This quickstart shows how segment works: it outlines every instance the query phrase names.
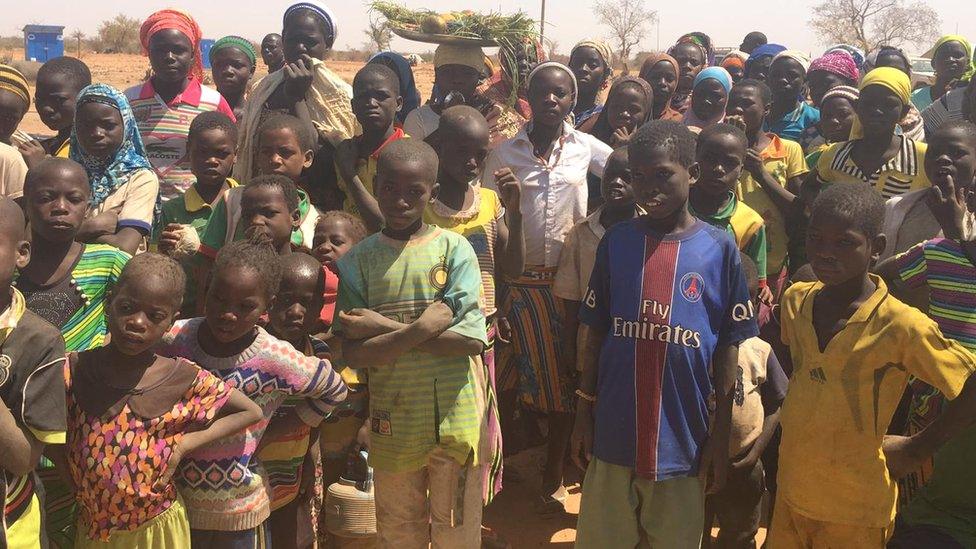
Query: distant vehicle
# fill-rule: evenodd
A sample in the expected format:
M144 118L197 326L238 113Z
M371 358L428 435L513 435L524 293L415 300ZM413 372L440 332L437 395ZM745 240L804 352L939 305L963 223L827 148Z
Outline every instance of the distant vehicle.
M910 59L912 66L911 65L912 75L912 88L917 89L921 87L934 85L935 81L935 77L934 70L931 63L931 59L922 57L913 57Z

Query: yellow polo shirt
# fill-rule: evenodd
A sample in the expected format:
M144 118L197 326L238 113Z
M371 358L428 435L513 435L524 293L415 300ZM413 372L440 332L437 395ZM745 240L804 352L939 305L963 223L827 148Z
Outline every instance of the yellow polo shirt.
M897 485L888 475L881 442L911 374L936 387L950 399L958 396L971 372L976 371L976 358L956 342L945 338L931 318L891 296L882 280L871 274L877 288L821 352L813 324L813 298L824 286L820 283L796 283L787 290L781 302L782 341L790 347L794 370L781 416L783 435L780 448L779 493L798 514L820 521L879 528L889 527L894 519Z

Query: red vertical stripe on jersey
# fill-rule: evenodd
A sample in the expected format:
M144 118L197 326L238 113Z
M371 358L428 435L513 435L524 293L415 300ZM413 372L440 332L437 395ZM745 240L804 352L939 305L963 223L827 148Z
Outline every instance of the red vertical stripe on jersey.
M657 452L661 412L662 382L666 360L668 343L654 339L638 337L636 341L635 356L636 446L635 468L639 476L656 478L658 457ZM660 307L656 311L649 306L643 314L638 308L638 321L669 325L677 259L680 243L676 241L661 241L645 238L642 291L642 302L653 301L668 308L667 314L662 316Z

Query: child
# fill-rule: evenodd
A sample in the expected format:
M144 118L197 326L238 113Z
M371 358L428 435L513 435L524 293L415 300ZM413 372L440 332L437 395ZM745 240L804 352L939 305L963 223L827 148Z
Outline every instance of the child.
M617 148L626 146L631 137L642 124L651 119L653 112L654 94L649 83L639 78L630 76L622 76L616 80L607 95L605 105L597 117L590 133L612 147Z
M744 78L745 64L749 54L738 50L733 50L726 55L721 61L720 66L728 71L734 83L738 82Z
M781 414L782 440L779 449L778 494L768 541L771 547L884 547L893 525L897 489L894 481L968 426L976 410L976 382L966 381L976 366L976 358L956 342L946 339L933 321L890 295L882 279L867 272L885 244L881 230L885 202L866 183L831 184L813 203L807 237L807 253L819 283L794 283L783 296L781 309L782 339L790 348L794 370ZM888 426L911 375L939 388L949 398L961 397L924 431L911 437L886 437Z
M394 141L379 155L376 182L377 199L387 224L383 230L361 242L338 262L340 285L337 321L332 330L341 337L344 360L352 368L369 368L371 463L374 469L377 530L379 546L440 547L479 547L480 543L484 456L479 448L485 420L484 372L479 358L487 342L484 318L479 307L481 282L476 255L464 236L425 224L422 216L436 186L438 160L433 148L417 138Z
M649 83L653 89L654 105L652 119L659 119L680 121L683 115L671 106L671 99L675 91L680 70L677 61L667 53L656 53L649 56L643 63L639 77Z
M850 53L839 48L826 53L812 62L807 73L807 79L811 101L813 105L821 109L825 94L832 89L839 86L855 87L860 79L860 72L856 63Z
M480 109L484 114L490 107L490 100L478 93L479 82L492 76L492 65L479 46L473 45L463 45L443 44L436 47L434 61L434 88L436 93L432 93L431 100L408 115L404 122L404 132L411 137L426 140L435 133L438 128L440 115L443 109L460 104L466 104Z
M250 41L234 35L221 38L214 43L209 52L209 58L211 63L213 79L217 90L226 101L233 112L235 120L240 119L244 111L244 103L250 80L254 75L256 68L256 53Z
M608 157L601 185L602 203L597 209L568 233L565 240L552 290L560 302L560 320L564 335L564 351L561 357L566 364L562 369L567 372L578 372L581 365L578 361L582 341L577 337L580 330L578 322L580 305L585 293L595 263L598 244L610 227L634 217L639 213L634 197L627 148L623 147L617 149Z
M733 85L731 77L725 69L720 67L709 67L699 72L695 78L690 103L690 107L684 114L682 122L697 133L706 128L723 121L725 117L729 94Z
M911 93L911 101L919 111L923 111L934 102L938 100L960 82L969 78L973 71L973 48L966 38L956 35L946 35L939 39L930 51L931 65L935 73L935 83L930 86L924 86Z
M538 65L528 76L528 96L534 118L515 137L497 146L486 161L482 184L495 189L494 173L508 167L522 184L520 198L525 244L525 273L511 282L509 300L502 308L512 312L507 316L513 328L513 343L505 347L499 379L515 379L522 403L549 417L549 446L536 508L542 513L559 512L564 508L565 491L562 485L564 457L572 425L572 398L560 362L562 342L556 301L551 291L564 238L574 225L585 218L587 207L587 173L602 177L606 159L613 150L594 137L576 130L564 120L571 112L576 93L575 76L562 64L549 62ZM515 388L504 385L503 390Z
M773 58L766 81L772 91L772 100L769 112L763 130L778 135L780 138L798 142L804 151L818 136L816 126L820 119L820 114L817 108L810 105L804 100L806 88L806 74L811 62L805 54L796 50L786 50L779 53Z
M269 33L262 39L261 46L261 51L262 59L266 66L269 74L278 70L284 65L284 56L282 44L282 36L276 33Z
M763 129L772 101L771 91L765 83L751 79L745 79L734 86L729 101L727 111L733 122L744 126L749 145L744 161L736 194L739 200L762 216L767 235L767 276L772 274L775 282L787 263L788 245L785 218L792 213L794 196L808 171L804 163L802 148L796 142L782 139L774 133L766 133ZM777 289L780 284L774 283L773 290Z
M312 255L322 264L325 270L325 278L324 301L320 317L323 326L326 330L332 325L338 288L338 280L336 262L354 246L366 237L368 233L361 219L345 212L333 210L325 213L321 216L316 224L313 241Z
M91 189L90 205L86 219L75 238L83 242L110 244L130 254L145 248L159 204L159 180L150 165L129 103L121 92L103 84L94 84L83 89L78 96L69 157L83 166L87 172Z
M35 490L37 480L33 471L46 444L64 444L66 431L63 371L65 361L63 343L57 329L26 309L23 296L11 285L16 269L25 267L30 258L30 243L25 240L25 220L22 209L10 199L0 197L0 289L0 342L3 352L0 389L0 442L4 448L0 455L0 496L5 503L0 524L0 547L37 547L41 534L42 511Z
M479 185L483 164L488 153L490 134L487 122L478 110L461 105L444 110L440 123L438 192L424 213L424 222L465 236L474 249L479 263L484 301L482 311L487 321L488 344L483 355L487 376L486 397L489 404L488 432L484 442L485 456L490 458L490 466L485 468L485 504L489 503L501 487L502 440L498 415L494 344L497 331L496 274L503 279L517 279L524 270L524 246L519 183L511 171L505 168L493 174L499 189L498 193Z
M46 156L69 157L70 138L74 121L76 98L81 90L91 84L91 73L86 64L79 59L63 56L51 59L44 63L37 72L35 95L36 108L42 122L51 130L56 132L55 136L40 141L32 140L22 143L19 147L26 163L31 166Z
M968 123L951 123L939 129L930 138L926 159L926 171L934 186L926 191L928 207L923 208L941 224L938 235L879 265L876 271L889 283L892 293L900 298L920 290L927 293L927 300L912 304L927 311L946 337L957 341L971 352L976 351L976 318L971 307L976 270L972 258L976 257L972 222L974 206L971 196L976 177L976 126ZM976 541L969 526L976 518L969 497L976 485L976 480L969 465L976 440L976 431L971 427L949 442L934 455L934 463L926 463L899 482L899 499L911 501L901 508L890 547L902 548L928 546L972 546ZM909 435L922 430L944 410L945 398L934 388L914 380L910 385L913 396L908 415Z
M738 344L758 334L736 246L726 232L695 219L688 211L688 191L699 175L695 159L695 135L686 127L674 121L652 121L642 127L628 147L635 199L646 213L609 229L598 247L594 270L580 310L584 347L571 454L579 465L582 451L588 461L577 529L577 547L635 547L643 540L653 547L697 547L701 540L705 486L702 479L710 477L713 490L723 487L728 466L731 413ZM714 390L715 417L710 423L708 401Z
M157 350L162 356L188 358L241 391L261 407L264 417L240 435L219 440L187 456L179 471L178 486L190 520L192 546L204 547L265 546L271 494L266 489L267 472L259 461L252 458L274 412L287 397L308 397L293 410L285 429L304 424L315 428L335 405L345 398L346 388L328 361L304 356L289 344L275 338L255 324L272 303L279 286L281 268L277 254L270 246L242 241L228 244L219 253L213 269L213 280L206 299L205 317L177 322L165 337Z
M236 179L244 183L260 172L255 162L259 129L271 114L288 114L298 117L311 136L313 147L317 141L334 145L356 134L356 120L351 110L352 87L324 65L324 59L336 41L337 23L332 11L319 0L305 0L291 5L284 13L282 35L284 66L289 70L276 70L260 80L250 93L240 122L241 138L238 161L233 172Z
M30 90L26 79L21 72L9 65L0 64L0 143L16 146L26 137L16 130L30 106ZM19 139L11 141L15 133Z
M766 43L755 48L750 54L745 64L745 78L766 82L768 73L773 59L778 54L788 49L782 45Z
M190 168L196 179L186 191L163 204L160 215L156 221L153 232L153 240L159 251L181 262L187 274L187 288L181 311L181 316L192 317L196 310L196 283L190 259L197 251L219 197L239 184L229 176L236 158L237 125L222 112L212 111L202 113L191 123L187 141Z
M304 477L314 478L318 451L310 452L311 427L301 422L288 422L288 416L303 399L289 398L279 407L262 439L258 457L267 471L271 494L269 526L271 530L272 547L285 548L304 546L297 543L300 538L314 539L315 521L309 522L309 499L313 494L309 487L299 485ZM314 257L304 253L295 253L281 257L282 276L280 289L269 312L269 332L307 356L328 360L331 354L328 345L323 341L310 335L317 329L317 321L323 304L324 274L322 267ZM303 508L306 514L298 514ZM359 420L357 428L363 424Z
M605 103L601 103L599 96L604 89L610 84L613 76L613 56L611 48L606 42L596 39L586 39L577 43L570 52L570 57L567 64L573 71L579 88L579 95L573 111L574 124L577 129L592 134L592 128L603 109Z
M824 151L832 144L848 140L856 117L855 109L860 93L856 87L842 86L835 86L825 93L820 104L821 118L817 128L824 143L814 148L806 157L807 168L813 169Z
M399 79L392 69L382 64L370 63L358 71L353 81L352 109L363 131L360 135L344 141L338 146L335 158L338 189L342 194L342 210L361 217L371 233L379 231L384 224L376 202L373 182L376 171L376 160L383 148L393 141L404 137L404 131L395 125L397 112L402 108L403 101L400 95Z
M751 208L737 199L735 194L747 149L747 139L745 133L737 127L726 124L720 124L704 129L697 139L696 158L700 173L698 180L690 190L689 199L689 211L696 217L712 225L725 230L733 237L740 251L746 254L754 263L758 274L760 288L766 288L767 241L765 227L762 217Z
M219 111L236 121L232 109L218 91L203 84L202 54L200 48L202 34L198 25L188 13L173 9L164 9L151 14L142 24L139 37L144 55L148 56L152 69L152 76L145 82L127 89L125 95L130 103L150 162L160 181L160 195L164 201L174 198L192 185L194 177L190 169L187 151L187 138L191 122L200 112Z
M691 104L690 100L696 78L699 72L707 66L707 50L697 42L689 39L679 42L667 51L678 63L679 71L676 88L671 98L671 107L682 115L687 111Z
M821 184L843 182L866 182L886 199L914 190L927 188L931 185L923 169L926 145L895 133L895 127L907 111L910 99L910 78L903 72L890 66L871 70L861 81L859 99L856 105L857 118L852 129L850 140L832 145L821 155L815 170L817 179Z
M127 264L109 298L110 342L107 346L71 355L70 366L65 372L69 433L64 454L79 506L79 529L74 546L78 548L113 547L187 546L190 535L186 512L172 479L183 460L197 449L224 438L234 436L263 418L259 406L217 376L187 360L160 357L152 350L171 327L179 311L184 285L182 268L173 260L157 254L141 254Z
M396 114L396 125L401 128L407 115L421 105L421 99L410 63L403 55L390 51L376 53L367 63L383 64L395 72L398 78L400 93L403 102L401 108Z
M730 463L727 483L723 489L706 497L704 530L702 547L712 547L711 532L716 518L720 528L715 547L743 548L754 547L760 523L767 473L761 458L777 430L779 423L779 409L786 394L788 379L770 345L758 337L753 337L741 342L739 348L737 372L733 397ZM751 301L755 307L759 307L759 273L754 262L746 255L740 255L742 269L748 285Z

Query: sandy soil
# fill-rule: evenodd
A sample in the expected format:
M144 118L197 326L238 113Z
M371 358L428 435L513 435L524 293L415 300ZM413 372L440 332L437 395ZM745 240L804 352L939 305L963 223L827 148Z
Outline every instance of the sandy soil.
M123 90L144 80L147 76L149 65L145 57L138 55L83 53L81 57L91 70L94 82L102 82ZM424 63L414 68L415 79L422 97L429 96L433 83L433 65ZM42 135L50 133L40 120L33 105L21 123L20 129L29 133ZM356 73L363 64L358 62L336 61L328 61L329 67L350 83ZM0 58L9 56L13 59L23 59L23 50L0 50ZM267 75L267 70L259 60L255 78ZM67 52L69 56L75 52Z

